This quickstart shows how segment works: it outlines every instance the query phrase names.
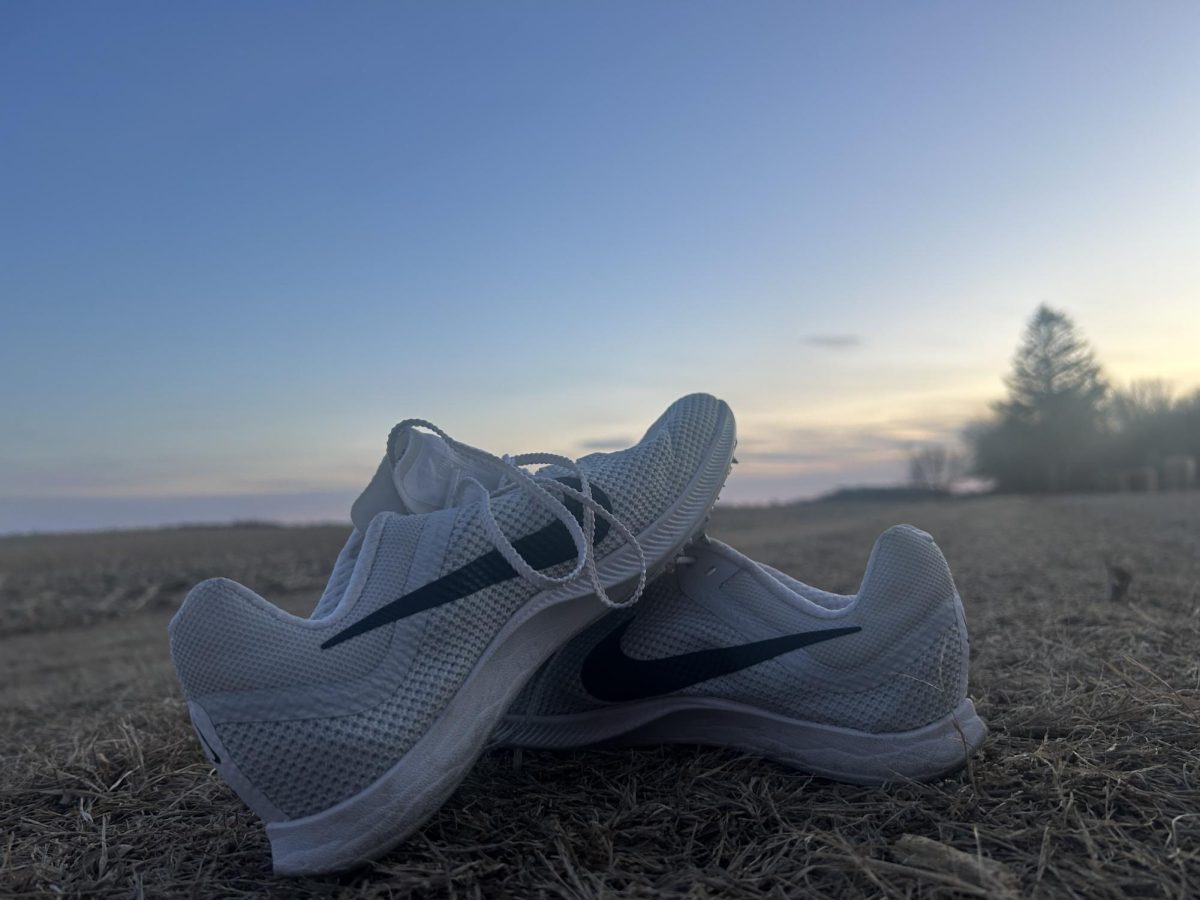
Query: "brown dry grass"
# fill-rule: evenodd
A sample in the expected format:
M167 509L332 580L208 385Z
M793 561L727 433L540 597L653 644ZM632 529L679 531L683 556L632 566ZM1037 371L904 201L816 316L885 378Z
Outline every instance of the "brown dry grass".
M264 833L204 762L172 683L162 630L183 579L230 572L269 594L283 590L297 609L310 602L342 536L335 530L208 530L0 541L5 606L0 617L11 635L0 642L0 747L5 775L0 797L0 893L145 896L336 895L750 896L771 895L1190 897L1200 886L1200 494L1045 499L992 499L902 506L849 505L717 511L711 530L757 557L831 589L853 590L875 533L896 521L910 521L935 533L957 573L973 634L972 692L994 732L968 771L938 784L862 788L828 783L730 752L685 747L557 754L492 752L423 832L371 868L336 878L283 881L271 877ZM1125 598L1109 600L1105 558L1134 573ZM146 604L136 600L157 582L159 589ZM134 603L107 602L119 590Z
M192 585L216 572L259 587L267 596L304 590L319 592L328 576L331 549L335 557L347 531L341 527L286 528L250 526L175 528L157 530L69 534L57 536L17 536L0 539L0 636L90 623L156 608L176 608Z

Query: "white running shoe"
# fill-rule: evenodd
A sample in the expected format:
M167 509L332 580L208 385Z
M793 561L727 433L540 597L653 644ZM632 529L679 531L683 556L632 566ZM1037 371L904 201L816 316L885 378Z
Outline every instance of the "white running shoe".
M595 744L709 743L744 749L828 777L854 782L933 778L958 768L987 733L966 695L968 648L961 606L945 559L927 534L901 525L879 538L859 594L847 597L811 588L716 541L698 541L679 562L679 571L662 575L648 587L632 626L628 613L613 613L561 650L531 681L497 731L496 741L529 748L574 747ZM403 454L390 454L356 506L409 511L451 502L463 480L480 474L435 436L420 435L421 443L409 442ZM870 634L846 644L849 671L830 671L820 665L830 651L795 653L805 646L857 634L868 617ZM656 646L684 659L629 659L621 645L640 647L653 658ZM586 660L594 693L584 683Z
M276 873L303 874L336 871L376 857L409 836L449 797L484 747L501 716L537 667L574 635L617 605L635 602L649 573L658 572L701 528L729 470L735 439L733 416L726 404L708 395L692 395L673 404L632 449L573 461L543 453L503 460L446 438L445 445L467 469L434 504L408 495L405 515L389 511L369 491L356 507L360 522L340 556L325 593L310 619L292 616L235 582L219 578L196 585L169 626L172 657L205 751L224 779L265 823ZM389 461L401 461L411 441L428 443L411 421L398 426L389 442ZM534 477L518 466L546 464Z
M715 540L703 539L686 549L675 570L653 580L635 609L609 614L557 652L527 684L493 738L498 743L529 748L568 748L605 742L625 745L688 743L724 746L748 751L821 776L854 783L933 779L958 769L985 738L986 728L967 696L968 642L963 610L948 565L930 535L904 524L885 531L874 546L859 593L849 597L812 588Z

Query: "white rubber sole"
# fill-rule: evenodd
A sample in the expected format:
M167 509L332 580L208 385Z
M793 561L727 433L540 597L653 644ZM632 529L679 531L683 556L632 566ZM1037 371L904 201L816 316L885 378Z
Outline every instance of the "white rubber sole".
M630 746L681 743L727 747L749 752L822 777L857 784L877 784L901 780L929 781L963 768L969 755L983 743L988 730L969 699L964 699L952 713L919 729L894 733L872 733L792 719L732 701L698 697L664 697L568 715L536 717L508 716L497 734L499 744L535 749L574 748L599 745Z
M269 821L266 826L276 874L301 875L339 871L378 857L410 836L450 797L485 747L494 728L525 683L556 649L608 611L584 582L538 594L511 618L489 645L439 718L406 754L368 788L321 812L297 819ZM667 563L702 526L729 473L735 441L734 419L727 406L723 406L723 418L709 449L703 469L697 472L673 508L638 536L648 567L657 570ZM602 583L615 597L629 595L641 569L633 548L621 547L600 562Z

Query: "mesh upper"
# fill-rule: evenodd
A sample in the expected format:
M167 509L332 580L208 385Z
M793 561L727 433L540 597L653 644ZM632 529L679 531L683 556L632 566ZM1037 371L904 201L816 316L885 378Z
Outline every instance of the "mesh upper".
M352 575L356 567L358 556L362 549L363 533L354 529L338 557L326 586L311 615L313 619L323 618L334 610L346 592Z
M225 578L203 581L192 590L172 626L171 651L177 672L188 699L198 699L211 694L344 682L364 677L378 664L392 637L385 628L364 635L356 641L355 653L323 653L318 645L328 637L328 631L309 627L280 627L288 624L277 609L263 602L246 588ZM356 614L365 614L395 598L394 584L401 581L411 564L423 523L418 518L382 517L373 531L366 555L367 584L355 607Z
M543 666L514 703L498 737L508 743L522 743L522 717L560 717L609 706L586 692L579 675L584 660L596 645L623 622L632 619L621 640L622 651L637 659L663 658L715 647L731 647L770 637L813 629L860 626L861 632L819 643L678 691L674 695L716 698L749 704L792 718L876 733L910 730L929 723L951 712L966 694L966 645L955 610L955 588L943 556L924 533L903 526L886 532L877 544L862 588L857 596L827 595L785 576L788 588L815 602L824 595L832 599L825 609L847 609L843 615L819 617L806 613L804 605L763 587L762 575L785 582L744 557L740 571L708 591L707 602L698 602L682 588L675 572L656 578L635 610L612 613L579 635Z
M171 624L172 654L186 695L206 708L221 741L241 772L287 817L315 813L368 786L418 741L452 698L499 630L539 589L515 577L458 600L403 619L323 650L319 645L344 627L392 600L493 550L480 519L480 503L419 516L379 513L361 538L356 530L340 557L313 620L295 620L233 581L217 579L196 586ZM638 445L623 452L587 456L578 463L611 500L614 512L636 535L664 514L704 462L722 415L720 400L696 394L674 404ZM491 508L502 531L512 540L536 532L554 520L522 492L509 490L492 497ZM596 549L598 565L622 543L613 528ZM378 701L359 709L359 697L372 697L381 680L394 687ZM343 705L332 704L323 693L331 686L345 688ZM545 570L549 575L566 573L573 561Z

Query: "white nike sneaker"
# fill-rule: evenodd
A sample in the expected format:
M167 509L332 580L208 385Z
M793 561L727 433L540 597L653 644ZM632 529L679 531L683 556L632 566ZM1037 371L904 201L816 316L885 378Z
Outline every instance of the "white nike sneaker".
M740 748L837 780L872 783L902 778L930 779L958 768L987 733L966 695L968 648L961 606L945 559L927 534L899 525L878 540L860 593L851 597L829 594L755 562L716 541L697 542L675 572L665 573L648 587L633 625L627 613L613 613L561 650L529 684L495 734L497 742L533 748L585 746L594 743L706 743ZM391 452L355 507L356 519L373 510L420 511L451 502L466 480L481 474L434 435L421 435L399 454ZM831 650L800 654L800 648L857 634L868 616L870 635L847 643L852 669L832 672L820 665ZM677 655L669 659L631 658L621 646L641 647L653 658L656 645ZM922 642L945 641L926 654ZM813 627L812 620L834 620L823 627Z
M687 549L675 570L653 580L635 610L614 612L590 627L554 655L523 690L493 737L497 743L528 748L564 748L607 743L626 745L688 743L723 746L747 751L835 780L866 784L908 779L928 781L958 769L985 738L986 728L967 696L968 644L964 613L948 565L930 535L904 524L885 531L874 547L858 594L839 596L806 585L715 540L701 539Z
M729 470L735 439L733 416L726 404L708 395L692 395L674 403L630 450L570 460L547 454L528 454L505 461L442 436L448 452L466 465L446 494L423 510L420 492L403 496L406 480L387 471L408 516L379 507L379 494L368 491L356 506L356 527L311 618L292 616L235 582L216 578L194 587L169 625L171 652L200 741L219 773L265 823L276 873L305 874L339 870L378 856L414 832L453 793L524 683L555 650L613 607L636 602L649 573L658 572L701 528ZM413 420L397 427L389 441L389 464L404 460L410 442L429 444ZM519 466L547 465L534 476Z

